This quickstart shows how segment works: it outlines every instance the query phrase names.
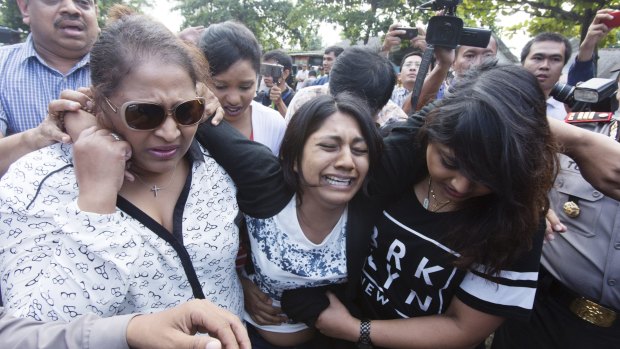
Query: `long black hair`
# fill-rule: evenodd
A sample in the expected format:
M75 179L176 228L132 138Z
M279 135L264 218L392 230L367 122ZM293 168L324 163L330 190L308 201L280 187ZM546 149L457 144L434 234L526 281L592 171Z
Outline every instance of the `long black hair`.
M513 261L524 251L531 248L534 233L539 229L548 208L547 192L551 189L558 168L556 149L546 117L545 97L535 77L520 66L511 65L497 66L493 63L487 63L469 72L453 86L449 95L438 103L437 107L428 113L425 124L420 131L422 144L437 143L447 146L453 151L459 171L469 179L491 189L492 194L473 199L468 204L470 213L467 221L453 229L447 240L462 256L457 263L461 268L476 263L484 264L490 272L496 272Z

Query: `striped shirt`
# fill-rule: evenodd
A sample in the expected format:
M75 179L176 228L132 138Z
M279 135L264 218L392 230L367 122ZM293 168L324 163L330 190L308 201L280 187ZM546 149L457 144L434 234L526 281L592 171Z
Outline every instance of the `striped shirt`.
M79 87L90 86L90 72L89 63L90 53L85 56L65 75L48 65L35 50L30 34L25 42L0 48L0 134L7 135L18 133L37 126L46 116L48 103L59 97L61 91L67 89L75 89Z

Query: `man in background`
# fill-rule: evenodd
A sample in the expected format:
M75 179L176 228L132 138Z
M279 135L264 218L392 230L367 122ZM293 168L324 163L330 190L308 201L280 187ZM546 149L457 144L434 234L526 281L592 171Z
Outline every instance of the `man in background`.
M551 91L562 75L563 68L571 56L572 50L570 43L567 38L560 34L556 33L545 32L537 35L526 44L521 53L521 64L536 77L547 99L547 115L563 121L567 113L565 105L551 96Z
M400 84L395 87L390 100L402 108L406 98L413 90L422 59L422 52L418 51L414 51L405 55L402 60L398 77Z
M396 81L396 75L390 61L378 53L363 47L354 46L346 49L334 64L330 81L328 85L311 86L298 91L289 106L285 119L287 124L295 113L303 104L320 95L330 94L334 96L341 92L348 92L354 94L367 102L376 123L381 126L390 120L403 120L408 117L397 105L390 101L391 94Z
M38 0L16 0L25 24L29 25L31 32L24 43L4 47L0 48L0 137L24 131L35 127L42 122L46 115L48 102L59 97L61 91L90 85L89 53L100 31L97 21L97 6L94 0L73 1L69 0L48 1Z
M331 71L333 65L337 57L345 50L341 47L337 46L330 46L325 49L323 57L323 61L322 66L324 75L319 78L314 82L314 86L327 84L329 81L329 75Z
M307 64L303 63L305 64L300 65L298 69L297 73L295 77L296 85L296 91L297 91L302 88L302 86L304 82L308 77L309 72L307 68Z

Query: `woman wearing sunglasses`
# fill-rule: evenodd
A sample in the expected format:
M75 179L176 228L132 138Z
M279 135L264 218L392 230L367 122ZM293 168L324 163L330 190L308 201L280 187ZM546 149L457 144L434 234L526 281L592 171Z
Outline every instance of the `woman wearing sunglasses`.
M140 312L152 312L172 307L193 298L205 298L239 316L243 309L242 290L235 271L235 258L239 243L238 230L233 221L238 212L232 180L214 160L205 154L193 138L205 109L205 99L197 95L197 86L207 82L207 64L200 52L187 46L161 24L142 16L128 14L123 7L113 9L110 15L118 19L106 26L91 52L92 87L99 126L84 130L72 145L58 144L27 155L14 164L0 182L0 240L3 244L0 254L0 269L3 303L15 314L43 320L71 320L88 311L103 316ZM133 174L134 181L123 180L127 169Z

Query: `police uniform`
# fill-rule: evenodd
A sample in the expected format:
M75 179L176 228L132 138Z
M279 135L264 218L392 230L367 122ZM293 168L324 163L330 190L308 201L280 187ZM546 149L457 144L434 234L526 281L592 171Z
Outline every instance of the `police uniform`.
M620 348L620 202L605 196L590 185L581 175L575 162L567 156L560 155L561 169L550 195L551 207L568 230L564 234L556 234L555 240L546 243L543 249L541 274L533 313L528 323L509 320L495 332L493 349L519 348ZM618 139L618 121L612 117L609 121L596 121L597 115L580 115L581 120L577 119L569 121L570 113L567 122Z

